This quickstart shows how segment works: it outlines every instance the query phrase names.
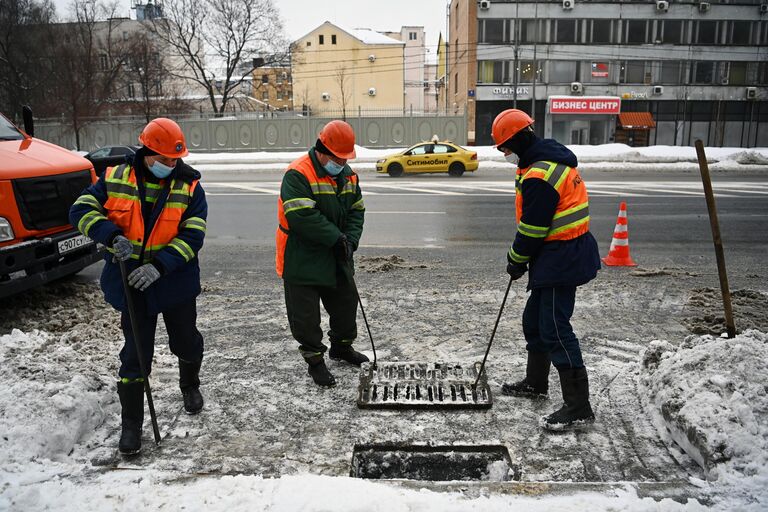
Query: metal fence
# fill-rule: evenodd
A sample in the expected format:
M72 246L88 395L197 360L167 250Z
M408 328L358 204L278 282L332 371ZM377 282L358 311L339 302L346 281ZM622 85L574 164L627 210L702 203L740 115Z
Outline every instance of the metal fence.
M324 125L334 119L341 119L342 115L303 116L299 113L272 112L268 113L239 112L225 117L171 116L178 122L185 134L189 150L199 152L236 152L297 150L311 146ZM437 136L442 140L450 140L460 144L467 144L467 119L465 113L443 113L388 111L359 111L351 115L347 111L346 120L355 130L358 145L373 148L403 147ZM108 145L136 144L138 135L145 124L145 119L134 117L112 117L87 120L80 136L81 149L88 151ZM64 120L43 119L36 121L35 133L37 137L68 148L75 148L75 136L70 126Z

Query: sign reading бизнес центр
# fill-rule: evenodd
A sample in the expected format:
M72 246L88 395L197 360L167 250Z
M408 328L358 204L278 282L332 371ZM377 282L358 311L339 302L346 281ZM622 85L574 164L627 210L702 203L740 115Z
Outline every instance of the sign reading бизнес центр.
M599 96L591 97L557 96L551 96L549 99L549 112L553 114L616 114L620 113L621 99L617 97L603 97Z

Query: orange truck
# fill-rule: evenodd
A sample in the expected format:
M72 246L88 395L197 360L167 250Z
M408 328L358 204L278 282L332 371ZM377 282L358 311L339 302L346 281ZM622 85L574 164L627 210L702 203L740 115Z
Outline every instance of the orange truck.
M84 189L97 179L92 164L84 158L61 147L33 137L34 130L31 109L24 107L24 131L18 128L0 113L0 299L77 272L101 259L103 248L81 234L69 224L68 215L70 207Z

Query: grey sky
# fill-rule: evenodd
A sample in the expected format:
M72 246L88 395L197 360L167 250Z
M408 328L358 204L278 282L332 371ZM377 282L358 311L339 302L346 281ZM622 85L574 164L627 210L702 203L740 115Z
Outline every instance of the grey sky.
M424 26L426 33L426 41L430 54L434 54L439 32L445 33L445 16L447 0L334 0L323 2L315 0L273 0L281 11L286 31L292 40L301 37L325 21L335 22L349 28L369 28L381 31L399 31L400 27L406 25ZM54 0L59 16L65 18L72 0ZM119 10L118 14L126 16L134 13L130 10L131 0L118 0Z

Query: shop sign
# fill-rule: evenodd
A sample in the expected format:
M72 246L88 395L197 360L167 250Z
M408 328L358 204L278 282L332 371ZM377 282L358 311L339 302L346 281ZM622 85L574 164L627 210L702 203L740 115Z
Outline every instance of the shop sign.
M621 98L624 99L648 99L648 93L646 92L641 92L629 91L631 92L622 93Z
M606 62L591 62L591 77L609 77L609 64Z
M620 111L621 99L617 97L585 97L563 96L553 96L549 98L549 112L553 114L618 114Z
M502 97L506 98L510 98L514 97L515 93L515 87L502 86L500 87L494 87L492 90L493 95ZM530 92L528 87L517 87L517 96L528 95Z

